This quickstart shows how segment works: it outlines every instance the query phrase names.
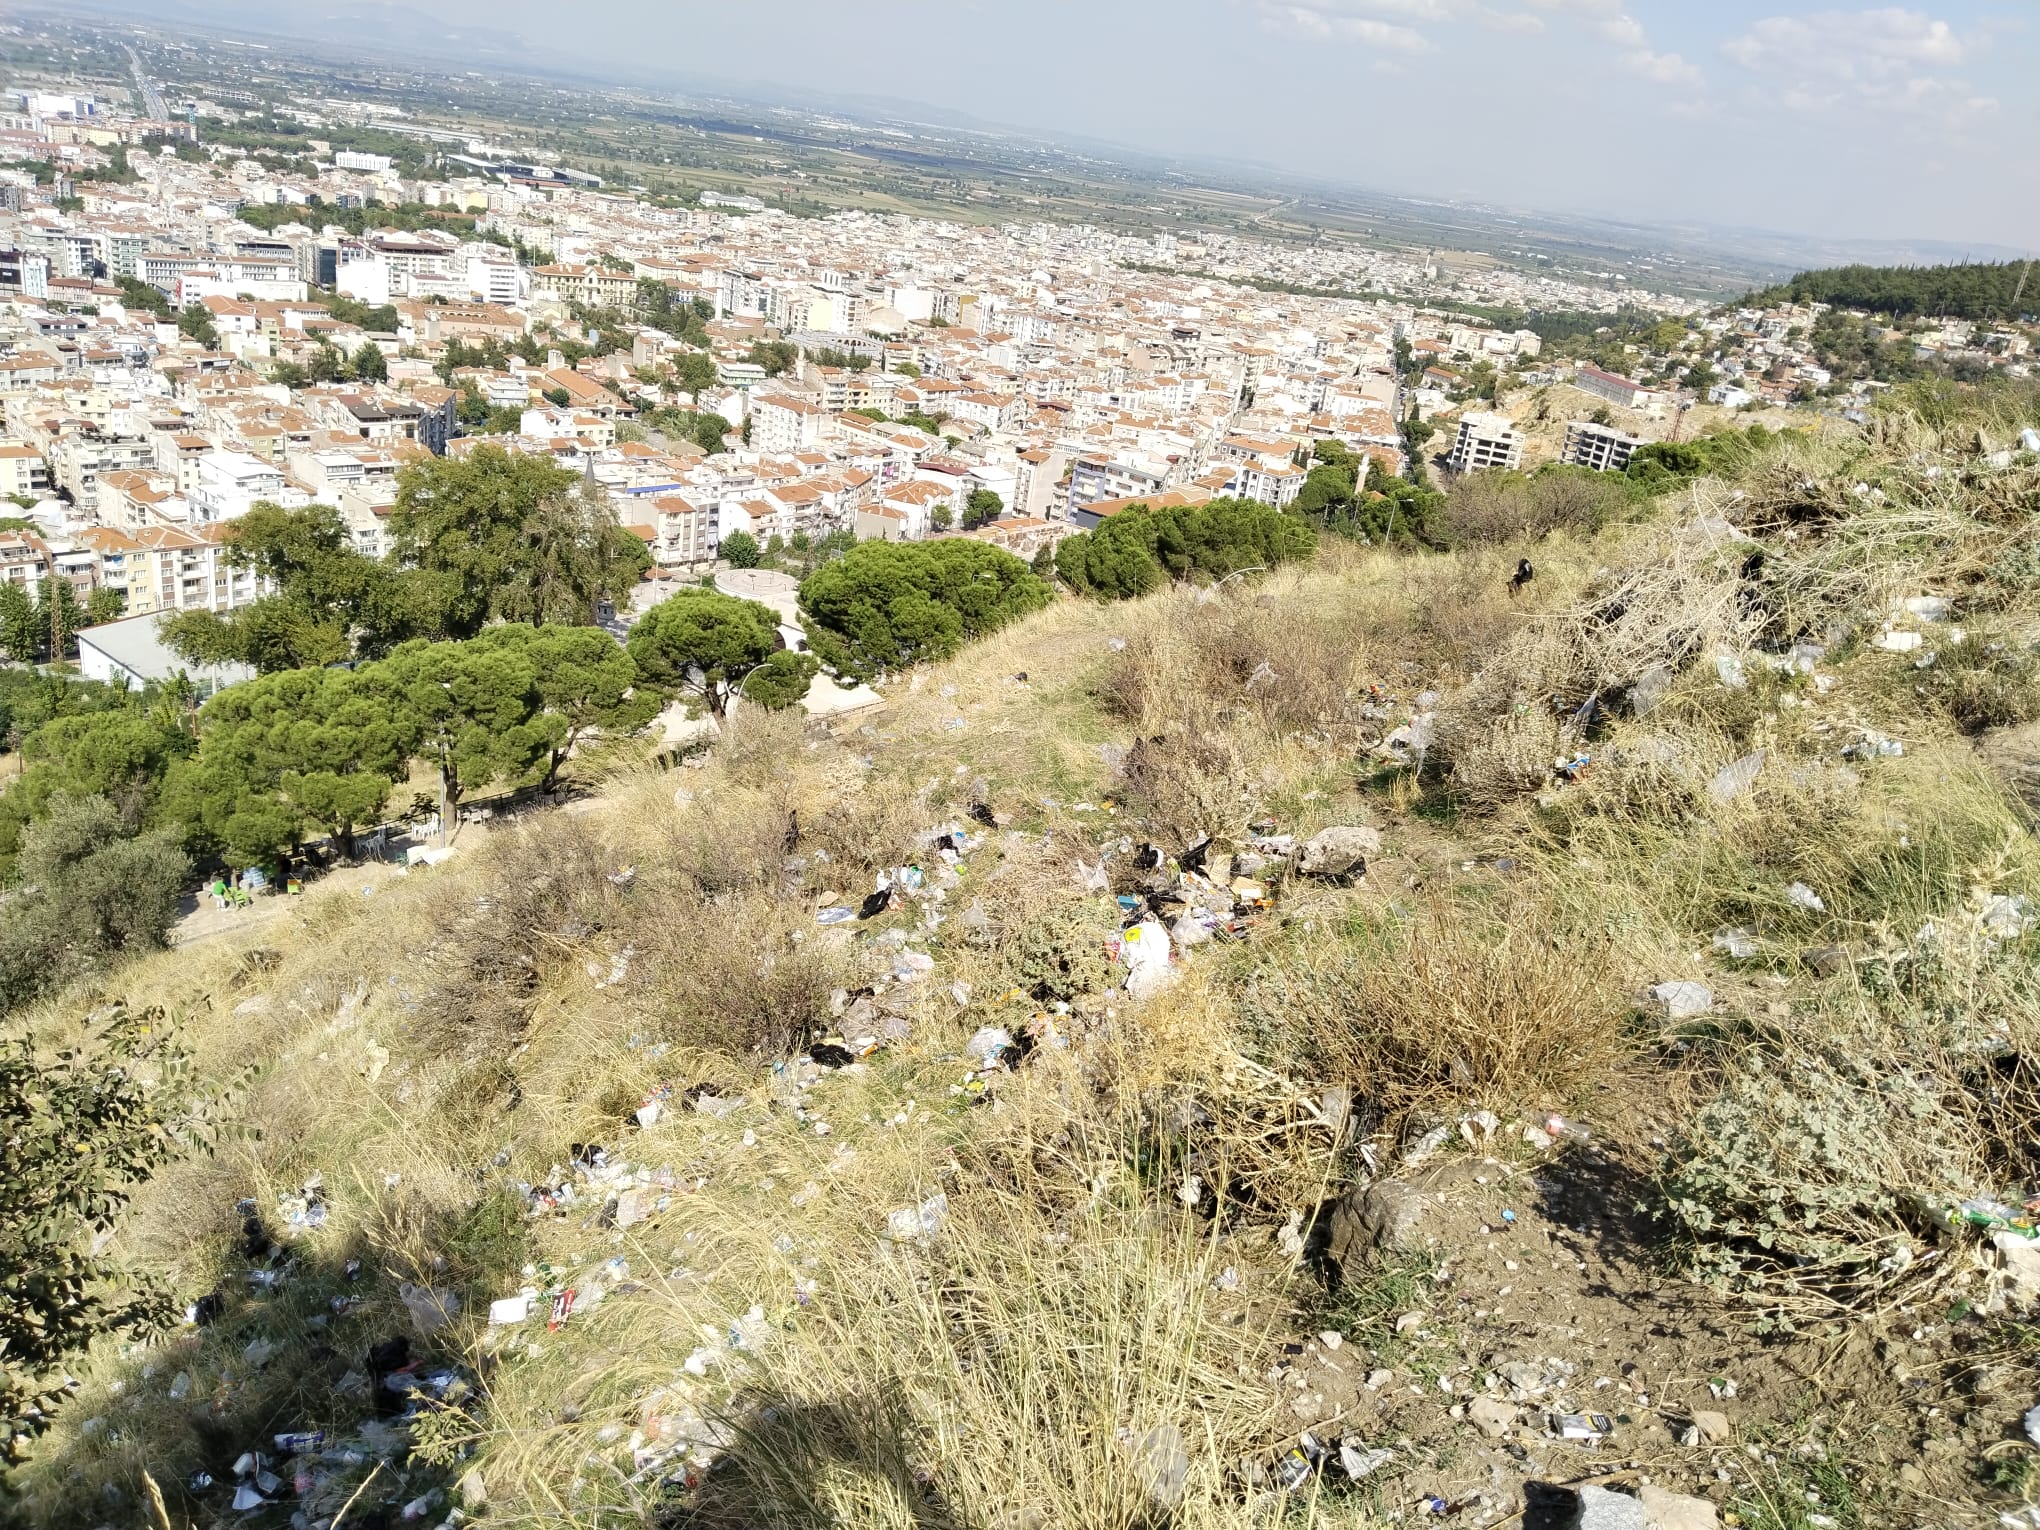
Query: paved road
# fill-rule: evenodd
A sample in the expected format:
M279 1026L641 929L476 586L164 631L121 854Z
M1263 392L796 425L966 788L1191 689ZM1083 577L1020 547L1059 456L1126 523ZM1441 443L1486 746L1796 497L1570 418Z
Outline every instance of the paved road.
M153 120L168 121L169 115L165 101L157 87L148 79L138 55L132 46L123 45L128 56L136 86L143 97L148 117Z

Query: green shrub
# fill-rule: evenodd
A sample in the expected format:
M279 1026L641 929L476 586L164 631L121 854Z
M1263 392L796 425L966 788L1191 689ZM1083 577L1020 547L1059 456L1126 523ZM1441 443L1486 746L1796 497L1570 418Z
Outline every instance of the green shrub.
M812 650L835 673L858 681L953 656L961 646L1049 603L1053 594L1021 559L974 539L947 538L925 543L865 542L808 576L800 587L800 603Z
M1056 567L1060 578L1077 590L1106 599L1125 599L1146 593L1168 580L1214 580L1242 570L1273 567L1312 556L1316 537L1307 522L1252 500L1223 499L1156 511L1145 505L1131 505L1107 517L1095 531L1068 538L1057 548Z

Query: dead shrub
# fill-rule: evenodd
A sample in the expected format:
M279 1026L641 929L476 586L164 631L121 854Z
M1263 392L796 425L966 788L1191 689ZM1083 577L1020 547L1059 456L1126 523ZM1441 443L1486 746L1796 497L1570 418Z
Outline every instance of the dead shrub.
M1466 812L1490 814L1550 783L1562 744L1561 723L1547 702L1515 691L1499 695L1503 677L1486 674L1454 695L1440 708L1426 766L1444 774L1452 802Z
M491 861L490 892L470 899L464 882L455 882L426 914L435 933L419 957L420 991L409 1022L409 1032L423 1052L471 1058L500 1057L527 1026L548 972L573 959L580 946L614 919L620 892L606 880L614 861L587 821L577 816L553 815L488 841L480 853Z
M861 773L836 785L822 801L804 803L800 813L800 854L824 854L833 866L868 869L899 864L907 859L917 834L925 825L925 815L907 790L864 781Z
M723 789L710 792L688 812L667 823L659 858L663 869L710 898L777 884L786 854L793 809L785 796Z
M633 957L624 988L646 1016L649 1031L671 1043L747 1063L787 1053L830 1025L832 990L861 985L861 972L849 950L810 929L805 908L791 909L760 894L716 901L675 897L662 900L657 917L632 926Z
M1211 723L1202 727L1187 725L1172 733L1139 739L1128 749L1121 769L1125 792L1144 808L1150 822L1184 845L1223 827L1245 822L1255 800L1255 780L1243 743L1230 731Z
M1525 899L1488 905L1436 897L1411 916L1300 937L1245 981L1241 1006L1291 1068L1320 1082L1352 1086L1375 1126L1395 1134L1411 1119L1480 1104L1499 1109L1532 1108L1568 1100L1612 1076L1624 1061L1623 1000L1603 935L1560 926L1545 905Z
M1525 620L1521 604L1509 598L1509 579L1513 564L1492 556L1468 552L1452 558L1419 563L1412 569L1410 597L1416 609L1411 635L1417 650L1433 655L1435 671L1466 671L1488 662Z
M1559 530L1595 531L1621 515L1630 501L1624 480L1583 469L1555 466L1531 475L1499 472L1472 473L1456 481L1441 513L1444 532L1453 545L1506 542L1520 538L1537 539Z

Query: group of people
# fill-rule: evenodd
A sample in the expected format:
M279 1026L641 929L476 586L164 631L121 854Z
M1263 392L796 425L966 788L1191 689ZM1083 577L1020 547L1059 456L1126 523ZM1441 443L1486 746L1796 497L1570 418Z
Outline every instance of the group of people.
M224 876L216 875L207 888L218 909L249 907L256 897L273 889L271 879L261 867L251 867L239 872L228 872ZM302 889L298 877L286 873L284 887L287 894L297 895Z

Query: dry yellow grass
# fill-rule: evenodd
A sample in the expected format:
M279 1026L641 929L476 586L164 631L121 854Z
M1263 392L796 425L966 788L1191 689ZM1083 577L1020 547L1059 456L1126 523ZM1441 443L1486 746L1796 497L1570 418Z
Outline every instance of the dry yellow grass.
M146 1501L145 1467L178 1525L209 1512L175 1485L275 1429L356 1429L362 1400L333 1390L374 1341L410 1327L399 1282L457 1291L465 1305L432 1347L474 1379L382 1470L372 1500L480 1484L482 1525L1141 1526L1156 1521L1155 1462L1181 1454L1177 1530L1234 1525L1271 1504L1255 1475L1299 1427L1265 1377L1275 1344L1323 1292L1276 1231L1350 1182L1357 1146L1323 1117L1321 1086L1351 1086L1375 1147L1478 1106L1535 1112L1647 1078L1690 1192L1731 1211L1742 1188L1691 1130L1690 1099L1744 1109L1732 1080L1785 1056L1841 1079L1847 1109L1876 1110L1893 1077L1841 1070L1849 1048L1921 1060L1936 1126L1802 1175L1882 1174L1897 1189L2020 1171L2021 1074L1996 1106L1957 1109L1986 1033L2028 1047L2034 1006L1976 923L1986 898L2040 891L2020 809L1890 655L1839 642L1829 691L1760 662L1778 616L1744 600L1744 551L1692 518L1724 510L1726 491L1703 485L1650 525L1539 542L1532 590L1509 597L1515 546L1418 561L1351 546L1214 600L1176 591L1127 607L1063 603L895 689L884 710L821 729L747 716L700 769L621 773L590 808L479 839L439 870L377 878L372 897L316 892L259 932L149 959L120 976L123 996L167 1011L213 1081L256 1070L234 1110L251 1132L147 1185L123 1243L192 1297L220 1285L230 1299L218 1325L80 1365L81 1393L21 1472L25 1524L80 1528ZM1262 816L1289 832L1371 820L1389 844L1360 889L1288 885L1246 942L1200 947L1174 986L1135 1006L1105 954L1120 911L1082 889L1077 867L1150 839L1173 855L1205 832L1240 850ZM1933 575L1915 504L1850 533L1786 544L1776 587L1793 620L1839 618ZM238 1199L265 1213L318 1172L329 1211L274 1296L248 1286ZM935 970L893 983L899 948L816 923L822 893L853 904L907 858L944 894L883 921ZM865 990L897 1039L855 1068L779 1065ZM481 1304L523 1286L575 1285L584 1303L557 1333L537 1321L491 1333ZM1655 1021L1635 1000L1649 982L1701 974L1720 1006L1700 1029ZM1654 662L1670 672L1656 709L1573 722L1550 702L1625 687ZM986 1024L1041 1038L1019 1069L967 1088L964 1041ZM575 1144L600 1144L630 1169L532 1217L524 1189L570 1181ZM1377 748L1434 691L1439 743L1423 772ZM1358 1528L1376 1520L1371 1497L1329 1492L1290 1500L1290 1522ZM1972 568L1997 523L1933 500L1927 519ZM928 831L948 823L983 835L949 885ZM1748 790L1723 802L1708 791L1722 766L1761 747L1767 762ZM1841 761L1842 742L1903 727L1906 755ZM1996 610L2022 632L2031 592L2000 566ZM329 1516L370 1470L336 1469L311 1508ZM1729 961L1708 946L1721 927L1749 927L1760 954ZM1847 974L1821 978L1802 956L1832 944L1851 953ZM1926 922L1969 942L1914 958ZM1549 767L1577 746L1596 758L1579 781ZM1724 687L1713 654L1742 657L1751 683ZM721 1115L685 1105L701 1090L742 1104ZM665 1113L641 1129L632 1112L663 1089ZM1792 900L1794 880L1820 890L1819 916ZM1860 1226L1890 1231L1837 1189Z

